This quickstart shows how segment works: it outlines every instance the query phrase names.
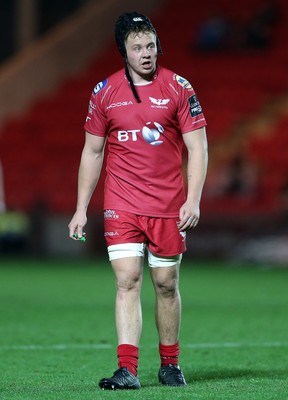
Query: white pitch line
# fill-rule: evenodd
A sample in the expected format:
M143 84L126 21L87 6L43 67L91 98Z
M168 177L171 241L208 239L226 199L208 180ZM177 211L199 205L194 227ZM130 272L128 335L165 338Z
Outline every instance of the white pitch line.
M222 343L201 343L187 344L182 347L199 349L204 348L240 348L261 347L265 348L270 347L288 347L288 342L242 342L244 343L236 342L226 342Z
M15 350L22 350L27 351L32 350L30 351L39 350L75 350L84 350L86 349L91 350L98 349L96 350L103 349L108 349L112 348L112 344L66 344L38 345L34 345L30 344L32 345L6 345L0 346L0 351Z
M69 350L101 350L110 349L113 347L112 344L106 344L96 343L94 344L69 344L35 345L0 345L0 351L11 351L15 350L24 351L34 351ZM225 342L221 343L192 343L184 344L180 347L186 348L197 349L238 348L253 348L284 347L288 347L288 342L249 342L245 343L237 342Z

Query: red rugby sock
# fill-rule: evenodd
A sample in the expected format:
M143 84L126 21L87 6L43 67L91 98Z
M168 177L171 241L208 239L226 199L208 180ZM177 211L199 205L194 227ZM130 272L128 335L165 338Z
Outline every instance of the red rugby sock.
M175 344L171 345L164 345L160 343L159 344L159 351L160 355L161 363L162 366L166 366L170 364L177 365L178 365L178 357L180 353L179 348L179 344L178 340Z
M126 367L133 375L137 376L138 360L138 347L128 344L122 344L117 347L118 364L118 368L121 368Z

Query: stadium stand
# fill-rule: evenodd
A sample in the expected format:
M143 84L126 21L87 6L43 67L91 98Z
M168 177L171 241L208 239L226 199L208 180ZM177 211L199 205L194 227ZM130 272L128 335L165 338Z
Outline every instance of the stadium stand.
M203 209L209 213L221 212L231 214L273 212L277 209L277 200L282 186L287 180L288 162L286 130L288 119L284 111L273 110L273 117L275 121L261 138L261 132L255 133L255 122L267 117L269 104L288 95L288 83L287 78L288 56L283 38L288 38L287 8L284 0L279 1L282 16L273 29L272 41L267 47L258 49L244 48L242 39L227 48L210 51L204 51L195 46L197 33L202 23L214 11L225 13L233 26L245 28L249 20L262 2L258 0L251 0L238 3L221 0L199 2L179 0L166 2L154 20L164 50L163 63L191 81L200 98L207 119L211 161L203 201ZM45 202L47 209L54 213L72 214L75 206L77 172L83 140L83 125L90 93L94 85L122 65L122 59L116 55L113 41L108 47L95 57L86 69L75 76L64 81L54 93L36 101L24 115L7 121L0 135L0 158L4 167L6 201L9 207L29 211L39 202ZM219 176L227 171L233 158L239 154L260 169L259 180L260 189L256 197L244 197L219 191ZM100 210L102 202L102 193L98 191L91 204L94 209ZM102 175L100 185L104 184Z

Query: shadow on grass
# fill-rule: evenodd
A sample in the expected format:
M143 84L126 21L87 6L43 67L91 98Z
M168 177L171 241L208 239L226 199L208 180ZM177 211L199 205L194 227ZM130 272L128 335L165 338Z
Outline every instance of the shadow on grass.
M283 379L287 379L287 371L283 369L258 370L248 369L232 369L220 368L209 370L190 370L186 368L184 372L187 384L192 384L210 381L232 380L244 378L254 379L259 378ZM157 379L154 375L150 374L145 379L141 380L142 387L150 388L154 387L155 388L160 386Z
M190 370L185 373L187 383L216 380L225 380L241 378L283 378L287 378L287 371L279 369L263 370L241 369L219 369L205 371L194 371Z

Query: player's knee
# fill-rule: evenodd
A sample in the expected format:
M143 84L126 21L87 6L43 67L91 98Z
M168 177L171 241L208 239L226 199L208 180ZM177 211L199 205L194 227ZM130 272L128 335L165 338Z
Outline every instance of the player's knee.
M154 280L154 284L157 294L163 297L168 298L174 298L178 293L178 279L175 277L168 277L170 278L162 279L158 279Z
M127 292L134 290L139 291L141 290L142 277L140 273L132 273L128 276L126 276L116 277L116 286L118 291Z

